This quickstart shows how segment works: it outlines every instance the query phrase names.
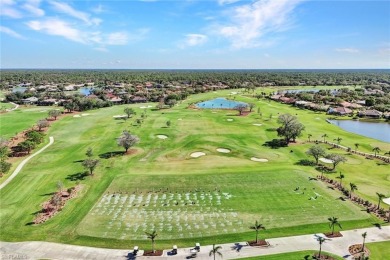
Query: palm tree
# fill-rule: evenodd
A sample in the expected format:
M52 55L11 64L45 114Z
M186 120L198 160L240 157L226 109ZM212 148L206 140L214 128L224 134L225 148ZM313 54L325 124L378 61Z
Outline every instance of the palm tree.
M342 140L343 139L339 137L336 139L333 140L336 141L339 145L340 143Z
M151 239L152 243L152 250L154 254L155 252L154 246L155 242L155 238L156 238L158 234L157 233L155 229L153 232L149 233L150 232L145 232L145 235L146 233L148 239Z
M252 229L256 231L256 245L258 242L258 236L259 230L265 230L265 228L261 223L260 225L256 219L255 225L250 227L250 229Z
M312 136L312 134L308 134L308 139L310 143L310 139Z
M367 232L364 232L362 235L363 239L362 252L364 251L365 245L365 241L367 234Z
M378 147L374 147L372 151L374 152L374 156L376 157L377 153L378 153L382 150Z
M341 225L338 221L338 218L334 217L328 218L329 222L330 222L329 225L329 226L332 230L332 236L334 233L334 229L335 225L339 226L340 229L342 229Z
M215 256L216 254L220 256L222 259L222 254L219 250L223 249L222 248L221 246L215 246L215 244L213 244L213 247L211 251L210 249L209 256L212 256L213 255L214 260L215 260Z
M320 136L324 138L324 142L325 144L325 139L329 136L326 134L322 134L324 135Z
M317 236L317 240L319 243L320 247L317 259L321 259L322 244L325 242L325 238L320 236Z
M378 199L378 207L377 207L379 210L380 206L382 199L384 199L386 196L383 194L377 192L376 195L377 193Z
M350 187L351 191L350 194L350 198L352 198L352 192L353 192L358 189L356 185L354 183L350 183Z
M355 152L356 152L359 146L359 143L356 143L354 144L355 148Z
M338 177L335 177L340 179L340 185L342 185L342 179L346 178L345 177L345 175L344 175L340 172Z

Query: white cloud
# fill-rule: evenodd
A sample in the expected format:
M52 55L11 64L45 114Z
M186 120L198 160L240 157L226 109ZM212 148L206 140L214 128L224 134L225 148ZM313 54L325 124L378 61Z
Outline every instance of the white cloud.
M91 18L90 14L80 11L77 10L70 6L69 4L60 2L52 1L50 3L54 8L56 11L61 12L78 19L83 21L88 25L99 25L102 21L101 19L97 18Z
M103 6L104 5L100 4L96 6L97 7L92 8L92 12L97 13L95 14L100 14L107 11L106 10Z
M7 27L1 26L0 24L0 32L7 34L13 37L21 39L25 39L25 37L24 37L11 29Z
M104 43L105 43L108 45L126 45L128 41L128 34L125 32L116 32L108 34L107 38Z
M334 49L338 52L353 53L359 53L360 51L358 49L354 48L336 48L338 49Z
M219 5L231 4L237 2L241 1L239 0L217 0Z
M208 39L209 38L205 35L201 34L187 34L186 33L185 38L179 45L179 47L183 48L187 47L191 47L201 45L205 43Z
M302 0L258 0L252 3L238 6L231 9L231 13L227 15L232 17L230 23L223 25L214 25L214 32L231 41L232 47L237 49L264 46L264 38L267 34L286 30L291 27L292 19L292 13Z
M14 1L10 0L0 0L0 16L6 16L8 17L17 19L18 18L22 18L23 16L20 11L19 11L14 7L15 3Z
M68 23L64 21L57 18L50 18L40 21L36 20L27 22L27 26L36 31L40 31L45 33L51 35L61 36L72 41L83 43L87 43L85 39L85 35L79 30L75 28L74 28Z
M22 7L26 10L32 14L36 16L44 16L45 14L44 10L40 8L39 7L41 1L39 0L28 0Z

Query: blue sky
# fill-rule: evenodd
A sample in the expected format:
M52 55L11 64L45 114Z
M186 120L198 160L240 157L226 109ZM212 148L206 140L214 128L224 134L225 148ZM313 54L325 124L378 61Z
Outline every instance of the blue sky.
M163 69L280 69L365 68L390 68L390 1L359 1L341 0L330 1L308 0L183 0L179 1L161 0L104 1L90 0L81 1L39 0L0 0L1 68L94 68Z

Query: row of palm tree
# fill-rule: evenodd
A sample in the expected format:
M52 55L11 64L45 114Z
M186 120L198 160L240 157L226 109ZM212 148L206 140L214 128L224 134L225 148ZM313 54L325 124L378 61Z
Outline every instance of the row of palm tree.
M375 147L372 150L374 153L375 158L376 156L382 150L378 147ZM326 138L330 137L328 136L326 133L321 136L323 139L324 144L326 142ZM333 140L338 143L339 145L343 139L339 137ZM354 144L355 148L355 152L356 152L360 145L359 143L356 143ZM312 134L308 134L308 139L310 143L312 135ZM383 154L385 155L390 155L390 151L389 151L385 153Z

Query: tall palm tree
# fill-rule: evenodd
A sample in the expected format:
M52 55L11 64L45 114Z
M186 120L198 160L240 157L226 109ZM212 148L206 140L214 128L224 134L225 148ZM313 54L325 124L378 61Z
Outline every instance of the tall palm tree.
M338 218L334 217L329 217L331 218L328 218L329 223L330 221L329 226L332 230L332 236L334 233L334 229L336 225L339 226L340 229L342 229L341 225L338 221Z
M345 175L344 175L340 172L338 177L335 177L341 180L340 181L340 185L342 185L342 179L346 178L345 177Z
M358 189L356 185L354 183L350 183L350 188L351 190L350 195L350 199L352 196L352 192L353 192Z
M339 145L340 143L342 140L343 139L339 137L336 139L333 140L336 141Z
M364 232L362 235L363 239L362 252L364 251L365 245L365 241L367 234L367 232Z
M377 192L376 195L377 193L378 199L378 207L377 207L379 210L380 206L382 199L384 199L386 196L383 194Z
M308 134L308 139L310 143L310 139L312 136L312 134Z
M356 143L354 144L355 148L355 152L356 152L359 146L359 143Z
M215 244L213 244L213 248L210 250L209 255L210 256L214 255L213 256L214 260L215 260L215 258L216 254L220 256L222 258L223 255L222 254L219 250L223 249L222 248L221 246L215 246Z
M323 136L324 142L325 144L325 140L328 136L326 133L321 136L322 138Z
M325 242L325 238L320 236L317 236L317 240L319 243L320 247L317 259L321 259L322 244Z
M158 234L157 233L155 229L153 232L149 233L150 232L145 232L145 235L146 233L148 239L151 239L152 245L152 250L154 254L155 252L154 246L155 242L155 238L156 238Z
M252 229L256 231L256 245L258 242L258 234L260 230L265 230L265 228L261 223L260 225L256 219L255 225L250 227L250 229Z
M376 157L377 153L378 153L382 150L378 147L374 147L372 151L374 152L374 156Z

